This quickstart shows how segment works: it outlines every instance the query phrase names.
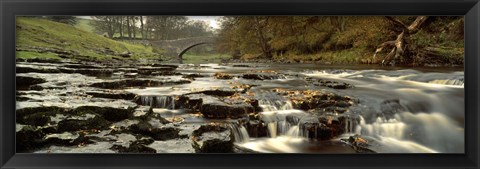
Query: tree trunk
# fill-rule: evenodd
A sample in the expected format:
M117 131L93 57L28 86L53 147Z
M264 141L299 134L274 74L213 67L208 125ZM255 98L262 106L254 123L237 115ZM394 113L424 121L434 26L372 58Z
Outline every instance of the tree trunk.
M127 16L127 28L128 38L131 39L132 38L131 33L130 20L130 16Z
M382 59L381 64L385 64L389 63L394 66L396 60L400 60L400 62L403 62L405 58L404 54L405 52L406 45L405 40L409 35L414 34L419 30L422 25L428 18L428 16L419 16L408 26L401 21L395 18L388 16L384 17L393 23L393 24L401 27L402 28L402 32L397 36L396 40L392 41L388 41L383 43L378 46L373 56L373 61L377 60L377 54L382 51L383 51L383 49L388 47L392 47L391 51Z
M120 16L120 21L119 19L120 23L119 26L120 34L120 38L123 38L124 37L123 30L123 18L124 17Z
M141 30L142 39L145 40L146 39L145 36L146 36L144 31L143 16L140 16Z
M266 37L265 36L264 32L263 27L258 19L258 17L254 17L256 24L255 28L256 30L257 35L259 39L263 54L268 58L272 58L271 48Z

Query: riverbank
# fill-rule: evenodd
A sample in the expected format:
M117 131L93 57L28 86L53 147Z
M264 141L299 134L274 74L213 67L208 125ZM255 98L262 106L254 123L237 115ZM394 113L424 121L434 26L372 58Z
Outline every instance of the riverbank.
M337 64L372 64L421 66L432 65L463 65L464 59L464 22L463 17L446 16L430 17L406 16L391 17L377 16L364 16L360 17L354 16L326 16L322 17L316 16L289 17L277 16L253 16L251 17L228 17L225 22L225 28L219 33L219 49L223 52L232 54L234 59L251 60L263 59L297 63L310 62L317 62ZM408 26L408 23L424 23L413 31L403 30ZM252 27L257 31L251 31ZM393 44L399 44L398 48Z
M128 60L153 59L162 60L161 51L156 51L150 46L146 46L137 44L133 44L117 41L89 32L79 29L73 26L36 17L18 17L16 21L16 31L17 35L16 44L16 58L23 59L52 59L56 60L67 59L90 61L115 60Z

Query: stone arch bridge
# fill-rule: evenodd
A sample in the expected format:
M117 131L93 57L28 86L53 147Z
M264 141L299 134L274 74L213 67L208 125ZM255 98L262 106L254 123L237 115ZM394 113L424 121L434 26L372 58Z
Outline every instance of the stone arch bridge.
M165 55L168 56L176 56L179 62L182 63L183 61L183 54L187 52L190 49L196 46L204 44L212 44L216 41L214 37L207 36L209 37L197 37L185 38L173 40L158 40L150 41L150 44L155 47L160 48L165 50Z

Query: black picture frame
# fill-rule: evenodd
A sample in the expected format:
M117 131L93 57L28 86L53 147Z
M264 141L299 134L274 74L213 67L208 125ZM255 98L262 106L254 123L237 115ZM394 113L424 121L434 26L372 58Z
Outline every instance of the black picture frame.
M205 0L102 0L0 0L1 17L0 74L0 164L1 168L180 168L243 168L374 168L479 168L479 163L479 94L480 64L479 60L480 22L480 4L478 0L326 0ZM139 154L15 154L15 17L20 15L465 15L465 106L466 110L465 119L465 154L310 154L157 154L153 155Z

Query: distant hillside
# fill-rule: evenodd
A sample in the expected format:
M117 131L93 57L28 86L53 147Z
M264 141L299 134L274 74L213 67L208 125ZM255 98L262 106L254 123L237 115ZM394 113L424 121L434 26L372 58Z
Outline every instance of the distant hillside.
M17 58L51 58L56 59L65 58L86 60L131 59L147 58L156 59L160 59L160 54L155 53L151 46L136 45L117 41L92 33L92 27L88 24L86 19L80 19L77 25L73 26L39 18L33 17L19 17L16 24L17 42Z

